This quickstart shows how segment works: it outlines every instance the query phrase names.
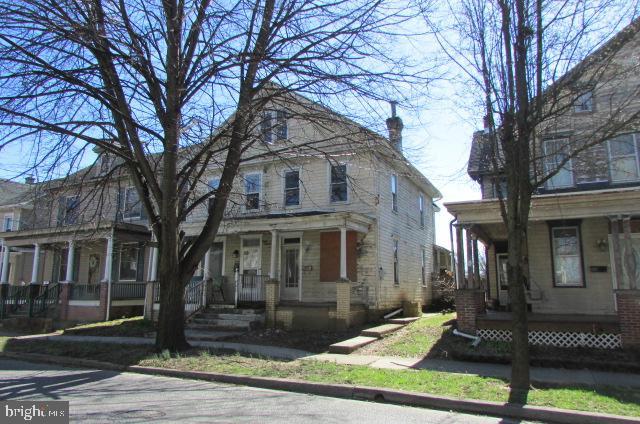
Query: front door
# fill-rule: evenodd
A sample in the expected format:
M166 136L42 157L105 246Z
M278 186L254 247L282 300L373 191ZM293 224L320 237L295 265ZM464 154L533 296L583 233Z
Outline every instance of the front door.
M242 249L240 269L242 275L241 276L239 287L239 296L241 300L252 301L260 300L261 280L261 259L260 238L244 238L242 241Z
M282 299L293 300L299 298L300 272L300 238L285 238L283 241L283 253L282 282L283 286L282 291Z
M501 305L505 306L509 304L508 291L508 277L507 268L508 254L504 253L496 254L497 262L497 272L499 296L499 301Z

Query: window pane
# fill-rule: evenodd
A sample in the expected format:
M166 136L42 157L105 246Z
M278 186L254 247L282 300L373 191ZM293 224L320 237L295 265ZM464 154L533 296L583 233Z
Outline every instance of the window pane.
M342 183L338 184L332 184L331 189L331 202L347 201L347 187L346 183Z
M332 184L337 183L346 183L347 179L346 170L346 165L337 165L331 167L331 182Z
M220 178L212 178L209 182L209 184L208 184L211 189L216 190L219 188L220 182Z
M548 188L557 188L573 186L573 174L570 160L565 163L562 168L558 169L562 163L567 157L566 151L568 142L565 138L560 140L545 140L545 146L544 169L545 175L548 175L558 171L553 177L548 180L546 184Z
M554 263L555 267L556 285L582 285L580 256L562 256L557 258L557 261Z
M258 174L250 174L245 177L245 191L247 194L251 193L255 193L260 191L260 175Z
M630 181L638 179L638 170L636 162L635 156L630 157L614 159L611 159L610 165L611 167L611 177L613 181Z
M276 136L277 140L285 140L288 134L287 127L286 112L282 110L278 110L276 113L277 124L276 129Z
M259 209L259 193L251 193L253 194L248 194L246 195L246 199L245 208L248 210L254 210Z
M299 205L299 189L295 188L296 189L289 189L285 190L285 205L288 206Z
M137 190L133 188L126 189L125 198L125 206L124 217L139 217L141 212L141 205L138 194Z
M554 268L555 280L556 285L582 285L582 266L578 232L577 228L555 228L552 230L553 238Z
M397 193L397 176L393 175L391 177L391 189L392 193Z
M635 155L635 148L633 140L633 137L630 133L625 135L617 136L609 141L611 156L614 157L628 155Z
M263 142L268 143L272 143L272 113L269 111L265 111L263 114L263 118L261 124L261 134Z
M135 280L137 276L138 255L139 251L138 247L133 245L129 246L123 246L121 251L120 262L120 271L119 276L120 280Z
M287 171L285 174L285 188L289 189L290 188L298 188L299 182L299 171L295 170L297 171Z

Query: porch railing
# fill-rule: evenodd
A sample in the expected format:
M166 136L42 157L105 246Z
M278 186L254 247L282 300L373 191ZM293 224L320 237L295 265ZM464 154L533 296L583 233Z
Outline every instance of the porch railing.
M129 300L144 299L145 295L145 291L146 283L142 282L117 282L112 284L111 300Z
M191 316L195 314L205 307L203 303L203 291L206 283L201 280L200 281L192 282L185 287L185 320L188 320Z
M29 317L44 315L51 306L57 306L60 293L60 287L59 283L52 283L54 284L44 285L40 288L40 293L29 302Z
M213 278L208 279L207 284L206 292L207 298L207 303L210 304L216 303L217 299L218 300L226 301L226 298L230 295L224 293L223 289L227 280L228 279L224 276L211 277Z
M269 277L268 275L246 274L238 274L236 276L236 290L238 303L259 303L265 301L265 282Z
M100 300L100 284L83 284L75 283L69 285L70 293L70 300Z

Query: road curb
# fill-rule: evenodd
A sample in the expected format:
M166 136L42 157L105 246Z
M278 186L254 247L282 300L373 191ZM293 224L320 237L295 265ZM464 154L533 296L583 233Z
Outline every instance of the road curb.
M458 399L449 397L391 389L341 384L319 383L289 379L247 376L198 371L185 371L153 367L135 366L125 366L94 360L70 358L43 354L1 352L0 356L12 359L40 362L70 366L83 367L132 372L142 374L201 380L317 395L350 399L387 402L397 404L484 415L546 422L576 424L621 424L638 423L638 418L608 414L594 413L554 408L475 400Z

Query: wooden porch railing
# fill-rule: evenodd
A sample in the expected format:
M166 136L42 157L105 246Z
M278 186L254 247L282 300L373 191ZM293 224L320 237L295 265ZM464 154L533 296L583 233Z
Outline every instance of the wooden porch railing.
M100 300L100 284L86 284L74 283L69 286L70 293L69 295L70 300Z
M112 284L111 300L131 300L144 299L145 295L146 282L117 282Z

